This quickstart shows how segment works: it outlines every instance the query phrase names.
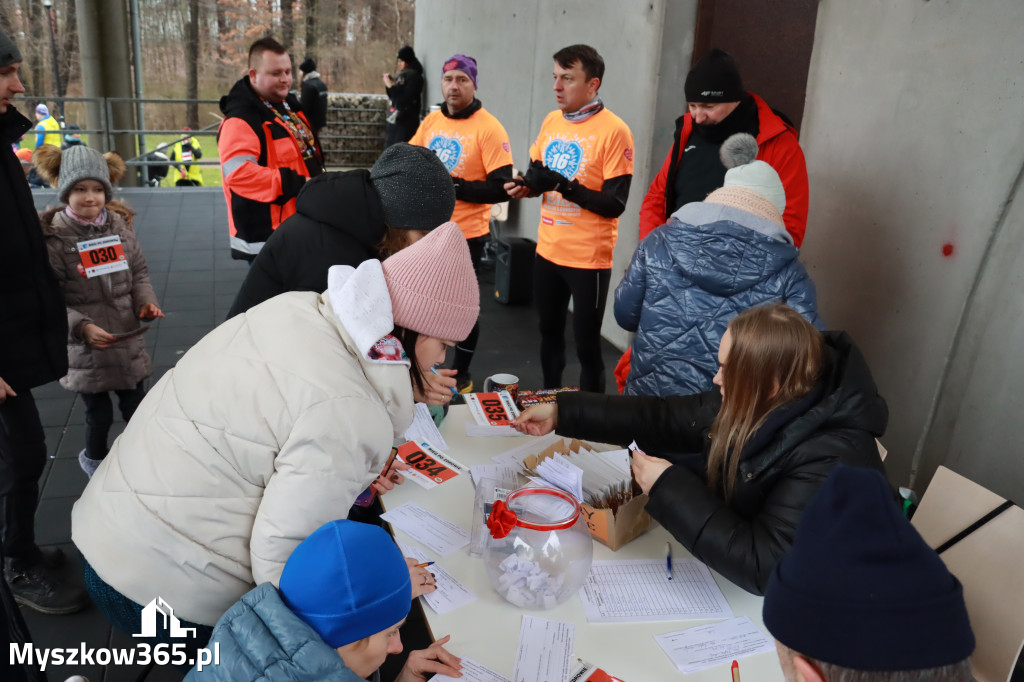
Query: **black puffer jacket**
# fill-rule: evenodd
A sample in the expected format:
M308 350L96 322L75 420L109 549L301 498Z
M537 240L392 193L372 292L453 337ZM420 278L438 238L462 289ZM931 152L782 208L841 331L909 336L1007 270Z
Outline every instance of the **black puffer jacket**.
M297 196L296 214L285 221L268 239L254 261L228 314L230 318L279 294L291 291L313 291L319 293L326 290L328 269L333 265L343 264L355 267L366 260L377 257L377 249L386 229L380 198L369 179L369 170L325 173L307 182Z
M774 565L790 547L801 513L837 462L884 471L874 440L884 432L888 416L886 402L880 397L863 356L844 332L826 332L827 366L818 386L795 406L780 407L754 436L739 465L739 481L730 503L708 488L703 475L682 464L674 464L652 485L647 510L693 555L736 584L755 594L762 594ZM558 396L558 434L612 443L627 443L635 438L641 449L681 462L681 453L708 452L710 427L722 403L718 390L700 394L666 398L565 393Z
M3 217L0 221L0 305L0 377L10 384L16 392L38 386L60 378L68 371L67 320L63 295L48 260L47 251L32 196L19 161L10 146L33 125L12 106L8 105L6 113L0 114L0 204L3 208Z

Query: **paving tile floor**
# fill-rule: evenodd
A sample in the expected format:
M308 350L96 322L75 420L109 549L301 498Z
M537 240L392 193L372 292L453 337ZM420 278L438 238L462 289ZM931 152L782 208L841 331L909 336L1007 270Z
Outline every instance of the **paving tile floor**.
M147 347L153 359L154 371L148 385L152 386L195 342L223 321L248 268L244 262L231 259L227 243L227 218L223 192L218 188L122 189L122 198L136 211L135 228L148 263L151 281L166 317L146 334ZM62 547L80 571L81 558L71 541L71 508L88 482L77 462L77 455L84 445L84 408L81 400L55 382L34 390L44 426L50 458L41 480L41 497L36 524L38 543ZM536 314L532 306L503 306L493 299L493 271L481 272L481 336L471 372L476 381L499 371L519 375L521 388L539 388L542 382ZM94 606L71 616L49 616L22 608L36 647L123 647L133 646L130 636L115 630ZM49 669L50 680L62 680L74 674L82 674L94 682L127 682L137 679L141 666L93 666L59 666ZM146 679L155 682L181 681L185 671L166 666L155 668ZM564 381L575 384L580 368L572 353L571 319L566 330L569 355ZM620 354L610 343L603 343L610 390L614 389L611 372ZM33 191L38 209L55 202L53 191ZM111 434L112 441L125 427L118 416Z

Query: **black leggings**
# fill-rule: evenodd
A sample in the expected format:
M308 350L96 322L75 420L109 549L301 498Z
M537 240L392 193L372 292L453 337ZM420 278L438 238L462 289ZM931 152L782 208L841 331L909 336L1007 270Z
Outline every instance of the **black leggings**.
M86 454L90 459L103 460L109 451L108 434L113 422L113 405L108 391L97 393L80 393L85 406L86 434ZM133 389L114 391L118 398L120 412L124 421L128 422L145 396L144 382L140 381Z
M564 332L570 297L573 302L573 325L577 354L581 367L579 386L581 390L602 393L605 389L605 371L601 347L601 329L610 280L610 269L584 269L560 266L537 255L535 262L534 279L534 297L539 315L541 340L541 362L545 388L556 388L562 386L562 373L566 365Z
M458 370L457 379L465 377L468 373L469 367L478 343L480 326L478 319L467 338L456 344L452 368ZM489 240L489 235L484 235L467 240L475 272L479 273L480 262L484 252L485 243Z

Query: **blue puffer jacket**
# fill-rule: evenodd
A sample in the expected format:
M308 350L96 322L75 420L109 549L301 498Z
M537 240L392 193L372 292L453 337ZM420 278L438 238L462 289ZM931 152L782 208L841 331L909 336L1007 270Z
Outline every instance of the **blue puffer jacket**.
M185 677L186 682L237 682L255 680L270 682L366 682L348 668L338 653L324 642L313 629L295 615L283 602L278 591L269 583L264 583L247 593L224 614L216 625L208 648L219 647L219 664L205 667L201 672L194 669Z
M638 332L632 347L631 368L624 391L626 395L651 395L663 397L699 393L710 390L717 367L717 349L730 320L745 309L773 302L787 303L820 329L824 328L817 315L815 288L808 274L797 258L799 253L784 228L745 211L722 205L699 202L682 205L666 224L653 231L639 245L624 278L616 290L614 310L617 323L626 330Z

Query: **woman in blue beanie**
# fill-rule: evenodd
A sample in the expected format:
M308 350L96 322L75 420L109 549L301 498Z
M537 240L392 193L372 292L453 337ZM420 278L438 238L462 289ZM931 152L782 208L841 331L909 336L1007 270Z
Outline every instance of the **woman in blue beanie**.
M403 651L399 630L410 608L412 592L408 568L399 548L381 527L344 520L328 522L299 544L286 563L277 590L271 583L263 583L242 597L218 622L207 648L218 653L220 663L194 668L185 679L189 681L228 682L259 679L268 682L363 682L368 679L379 682L378 669L388 655ZM395 682L421 682L434 673L460 678L461 660L442 647L450 639L446 636L426 649L412 652Z
M646 510L698 559L747 591L762 595L775 564L790 549L801 512L838 462L883 470L874 439L884 432L888 414L861 353L844 332L820 332L791 307L775 304L744 311L730 322L717 353L720 367L714 379L715 391L667 398L560 393L556 404L530 407L514 424L520 431L538 436L557 428L559 435L623 444L635 440L642 450L659 456L635 452L632 467L637 482L649 499Z

